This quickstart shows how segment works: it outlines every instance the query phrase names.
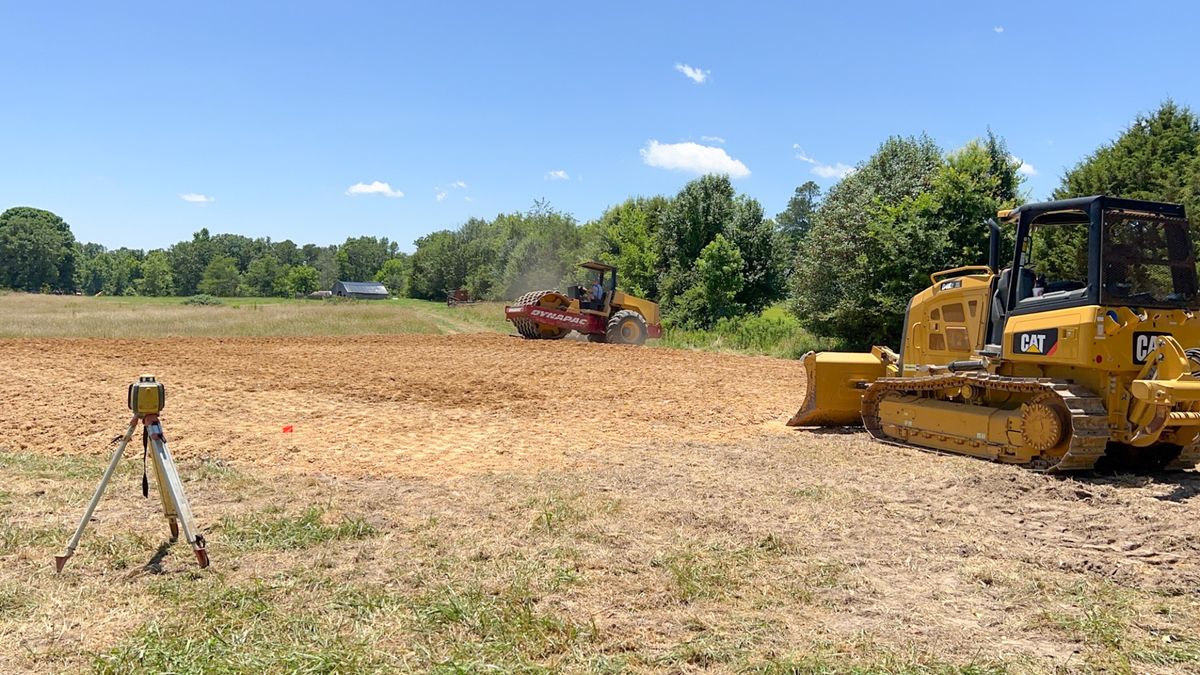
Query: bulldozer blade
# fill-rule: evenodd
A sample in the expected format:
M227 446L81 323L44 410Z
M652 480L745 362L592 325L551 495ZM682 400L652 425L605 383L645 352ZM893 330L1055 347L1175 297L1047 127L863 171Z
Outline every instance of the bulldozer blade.
M807 383L803 405L786 425L796 427L831 426L857 426L862 424L861 411L862 390L873 381L886 375L886 366L878 356L870 353L809 352L802 358Z

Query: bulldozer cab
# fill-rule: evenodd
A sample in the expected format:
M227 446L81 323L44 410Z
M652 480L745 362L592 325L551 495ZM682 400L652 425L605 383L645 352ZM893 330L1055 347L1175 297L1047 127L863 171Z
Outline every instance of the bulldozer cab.
M999 271L991 304L988 351L1001 345L1007 319L1018 316L1088 306L1176 309L1199 309L1194 251L1182 205L1098 196L1033 204L999 214L1002 220L1015 226L1014 264ZM998 270L999 228L993 226L990 267Z
M932 286L914 296L905 315L903 341L897 354L878 348L870 354L810 353L803 358L808 380L804 404L788 424L800 426L846 423L858 419L860 395L871 382L890 377L923 377L990 368L1004 370L998 374L1045 378L1051 371L1084 378L1088 369L1102 368L1104 373L1136 371L1145 364L1160 335L1199 332L1180 323L1200 307L1194 250L1182 205L1098 196L1031 204L997 214L1008 229L992 221L988 265L956 268L931 275ZM1007 261L1000 260L1002 247L1013 253Z

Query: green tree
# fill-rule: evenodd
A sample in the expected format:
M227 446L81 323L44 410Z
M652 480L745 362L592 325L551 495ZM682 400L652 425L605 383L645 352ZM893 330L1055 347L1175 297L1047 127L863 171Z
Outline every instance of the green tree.
M994 195L1001 201L1020 198L1020 191L1023 178L1018 171L1021 164L1010 152L1005 141L988 128L983 144L988 155L990 164L989 174L995 178Z
M229 297L236 296L239 288L240 278L235 259L228 256L215 256L205 269L199 288L201 292L216 296Z
M529 211L501 214L491 221L477 218L470 219L455 231L446 230L432 233L416 241L416 250L408 259L409 270L407 294L413 298L442 299L447 291L465 287L473 297L496 299L514 298L527 291L555 287L571 282L575 274L575 267L584 255L584 242L590 228L581 228L570 215L553 209L548 203L538 202Z
M85 254L79 264L77 271L77 287L85 294L94 295L103 291L111 273L111 261L102 249L97 253Z
M808 181L796 188L784 211L778 214L775 219L779 232L783 235L792 251L796 250L811 226L813 218L820 204L821 190L818 184L813 181Z
M719 233L702 250L695 264L696 283L687 289L678 300L677 310L672 316L672 323L691 328L712 328L719 320L741 315L746 309L735 299L744 287L743 259L736 245Z
M13 207L0 214L0 286L35 291L47 287L72 291L75 285L76 265L78 253L75 239L67 223L51 212L29 207Z
M212 256L225 256L233 259L239 272L245 271L253 260L264 254L270 247L265 239L252 239L243 235L226 233L212 236L209 244Z
M659 253L657 242L657 234L660 215L669 202L666 198L660 196L651 198L637 197L607 209L598 221L588 226L597 229L596 240L597 258L618 268L618 283L623 290L642 297L653 298L658 297Z
M167 254L170 261L177 292L181 295L190 296L198 291L205 270L213 257L213 248L210 233L205 227L193 234L192 241L179 242L169 248Z
M389 242L387 238L364 237L348 238L338 250L335 257L339 278L344 281L364 281L372 279L386 261L397 253L398 245L394 242Z
M285 277L285 287L288 293L295 295L307 295L320 288L319 283L320 279L318 270L312 266L303 264L291 267Z
M410 297L426 299L443 299L447 290L461 285L463 278L458 251L459 241L452 231L437 231L416 240L416 249L410 259L410 285L408 291Z
M174 285L170 262L165 252L158 250L148 253L140 265L141 278L134 283L139 294L149 296L168 296L174 294Z
M991 135L986 141L973 141L944 157L929 138L889 138L865 164L830 190L802 247L794 277L792 309L805 327L818 334L842 339L851 348L864 348L874 344L898 345L905 311L912 296L929 285L929 274L940 269L986 262L987 230L983 222L1001 208L1012 208L1019 198L1020 174L1003 141Z
M137 294L137 283L141 265L142 251L123 247L116 250L101 254L108 259L107 266L108 273L105 279L103 289L104 294L112 296L128 296Z
M1200 237L1194 236L1200 226L1200 121L1190 108L1167 100L1154 112L1137 116L1130 126L1114 141L1100 147L1064 175L1060 186L1054 193L1055 199L1104 194L1119 197L1183 203L1193 226L1193 237L1200 245Z
M392 295L404 297L408 294L409 263L407 255L402 254L394 258L385 261L374 279L384 285Z
M294 242L289 239L281 242L276 242L270 245L270 251L282 265L290 267L304 262L303 254Z
M493 222L477 218L470 218L454 235L454 245L448 250L451 255L449 259L450 266L445 281L447 291L465 287L473 298L498 298L504 294L500 279L507 253L511 251L517 236L509 227L505 216L500 216Z
M784 271L786 262L772 223L764 219L762 207L757 201L745 196L736 196L728 176L707 175L688 183L662 211L657 239L662 271L659 285L660 299L668 315L676 311L677 301L698 282L696 262L702 252L720 233L740 251L743 283L735 303L743 311L754 312L783 297L785 288Z
M943 161L941 151L930 138L924 136L917 138L893 137L884 142L874 155L829 190L803 243L792 278L793 292L792 309L803 326L817 335L840 338L854 348L886 343L895 336L894 305L901 298L894 298L889 307L881 312L879 290L888 282L875 272L883 254L878 238L887 218L885 210L930 191L938 169Z
M242 277L242 282L248 294L254 296L265 297L275 295L278 278L285 272L284 268L273 254L268 253L251 261Z
M693 285L695 280L692 274L693 267L701 252L719 233L723 232L731 217L734 206L734 191L728 176L706 175L687 183L662 212L658 232L660 259L664 268L660 282L660 297L668 309L675 299Z
M531 290L554 288L573 277L582 252L582 239L580 229L572 216L550 208L548 204L538 203L529 212L509 214L497 218L497 226L509 232L511 245L498 253L500 277L496 284L503 297L514 297Z
M319 247L315 248L315 255L313 260L310 264L319 272L319 289L330 289L339 279L339 271L336 256L338 248L335 244L331 246Z
M742 312L756 313L785 296L786 289L787 265L790 252L783 239L777 232L773 222L764 218L763 209L758 200L742 195L735 199L731 223L723 234L736 246L742 261L741 276L743 283L736 296L736 305Z

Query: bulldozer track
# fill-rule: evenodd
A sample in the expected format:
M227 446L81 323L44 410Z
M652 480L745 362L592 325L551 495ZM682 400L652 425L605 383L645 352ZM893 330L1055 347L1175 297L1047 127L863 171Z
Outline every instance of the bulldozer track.
M938 451L888 436L883 430L879 414L879 404L885 395L892 392L913 393L929 393L971 385L986 391L1026 394L1031 398L1055 397L1064 405L1070 416L1070 439L1066 453L1060 458L1039 457L1024 465L1031 469L1050 472L1083 470L1092 469L1104 454L1110 436L1107 413L1101 398L1085 387L1065 381L1043 378L1017 378L987 374L966 374L940 375L923 378L882 378L872 383L864 393L862 407L864 426L877 440L893 444ZM1200 442L1185 450L1176 461L1185 460L1191 450L1193 464L1200 459Z
M1200 440L1185 446L1178 457L1177 457L1167 465L1167 469L1178 470L1185 470L1195 468L1200 461Z

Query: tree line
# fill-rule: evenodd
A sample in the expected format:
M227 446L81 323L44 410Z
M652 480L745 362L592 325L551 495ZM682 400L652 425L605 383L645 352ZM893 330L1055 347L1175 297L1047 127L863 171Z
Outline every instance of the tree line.
M736 192L727 176L706 175L689 182L674 196L634 197L608 208L599 218L584 223L540 201L528 210L469 220L456 229L433 232L418 239L413 254L400 253L397 243L381 237L352 237L337 245L300 244L202 231L168 248L149 251L77 243L65 221L52 213L22 206L0 213L0 288L116 295L212 295L293 296L330 288L336 280L381 280L394 295L439 300L449 291L464 287L473 298L505 300L527 291L583 281L576 263L591 258L617 265L622 290L660 302L668 325L699 329L754 313L783 300L806 329L854 348L897 341L908 298L926 286L931 271L986 261L986 218L1029 199L1022 187L1022 175L1004 140L988 130L982 137L948 152L926 136L892 137L825 193L812 181L796 188L784 211L769 218L758 201ZM1063 175L1054 198L1102 194L1184 203L1195 222L1200 208L1200 123L1192 110L1168 100L1152 113L1139 115L1118 138L1102 145Z

